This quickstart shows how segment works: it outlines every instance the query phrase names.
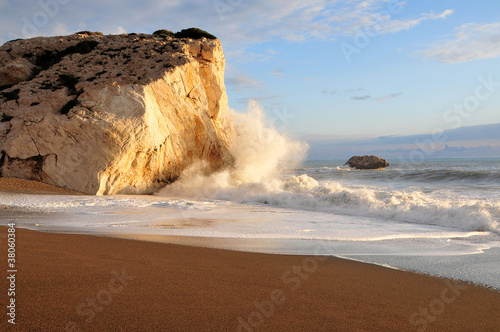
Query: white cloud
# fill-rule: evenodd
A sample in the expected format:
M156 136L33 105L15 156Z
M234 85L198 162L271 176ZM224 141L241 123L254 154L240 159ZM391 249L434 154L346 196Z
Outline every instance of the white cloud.
M488 24L477 24L473 23L465 24L455 29L455 34L449 39L441 41L432 46L428 49L420 52L418 54L429 60L436 60L443 63L457 63L466 62L484 59L500 57L500 22Z
M151 32L163 28L175 31L185 28L195 26L208 31L219 37L225 45L230 45L233 50L257 43L279 39L291 41L298 41L314 39L333 39L343 36L351 36L375 22L380 24L380 33L392 33L411 28L426 20L445 18L453 12L449 10L439 14L424 13L413 18L405 19L403 10L397 14L398 20L389 11L389 0L257 0L233 1L228 0L200 1L187 0L165 1L144 0L140 2L129 0L120 0L120 6L116 6L114 1L110 2L99 0L88 0L84 2L71 1L60 5L50 20L63 23L70 32L79 31L82 24L91 30L107 33L127 32ZM37 1L25 0L16 0L17 5L2 8L3 18L0 22L0 43L7 40L8 31L22 32L26 21L31 21L34 14L44 11ZM34 35L48 35L51 31L49 26L36 28ZM273 50L260 56L265 59L275 54ZM6 1L0 0L0 6Z
M357 87L359 88L351 89L353 88L345 90L346 93L351 93L364 91L365 89L362 87Z
M262 86L261 82L250 77L245 75L238 75L236 76L230 76L226 77L225 81L226 85L228 88L233 90L239 92L246 90L257 90L261 88Z
M321 90L322 94L328 94L328 93L332 95L334 95L338 93L338 90L330 90L326 88L324 88Z
M224 53L226 57L235 60L240 60L246 62L246 63L251 62L264 62L274 57L274 54L266 51L265 53L259 54L248 51L246 46L239 46L241 47L226 49Z
M55 35L62 36L70 34L70 33L64 23L55 23L51 25L51 35Z
M450 15L454 13L454 10L450 9L449 9L447 10L446 10L441 14L436 17L439 18L443 18L443 19Z
M402 95L404 93L394 93L386 96L378 97L377 99L378 101L382 101L395 98Z
M420 14L419 17L406 19L395 19L394 16L403 14L404 1L400 2L400 7L396 10L390 8L389 1L379 0L362 1L358 0L351 0L330 11L328 22L330 22L330 34L334 37L341 35L354 35L360 32L364 32L368 31L382 34L395 33L404 30L408 30L427 20L443 19L454 13L453 9L449 9L439 14L434 14L433 12Z
M110 33L113 34L122 34L127 32L125 28L121 26L117 26L111 30Z
M271 74L275 76L279 76L283 77L284 76L291 76L287 74L283 71L283 69L276 68L271 71Z
M408 30L418 25L424 21L429 20L444 19L450 15L454 13L454 10L449 9L440 14L435 14L432 12L423 14L418 18L414 19L402 20L388 20L385 24L381 24L379 32L382 34L387 33L395 33L404 30Z
M360 96L355 96L351 97L351 100L362 101L371 99L371 96L369 95L364 95Z

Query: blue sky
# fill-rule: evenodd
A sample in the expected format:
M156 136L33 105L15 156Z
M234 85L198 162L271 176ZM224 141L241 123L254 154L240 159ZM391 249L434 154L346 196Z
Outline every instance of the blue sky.
M144 32L148 34L163 27L174 31L195 26L215 34L221 40L226 56L226 86L231 107L244 112L250 99L258 101L279 129L284 129L289 135L309 141L368 138L387 135L418 135L461 127L500 123L500 83L500 42L500 2L496 0L406 0L312 0L308 1L286 0L143 1L49 0L0 0L0 43L14 38L44 35L61 35L83 30L101 31L105 33ZM491 144L500 146L498 140L493 139Z

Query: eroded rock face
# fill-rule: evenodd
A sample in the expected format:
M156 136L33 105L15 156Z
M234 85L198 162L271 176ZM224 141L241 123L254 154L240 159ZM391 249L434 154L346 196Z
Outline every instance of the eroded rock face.
M390 165L386 160L376 156L372 155L369 156L367 155L363 156L354 156L349 159L346 163L345 165L349 165L350 167L358 169L375 169L384 168Z
M228 148L234 135L233 122L228 110L224 81L224 57L219 40L199 39L178 39L166 36L125 34L121 35L99 36L74 35L63 37L37 38L9 42L0 47L0 176L35 180L91 194L132 194L151 193L177 178L186 167L198 160L205 160L215 170L232 161Z

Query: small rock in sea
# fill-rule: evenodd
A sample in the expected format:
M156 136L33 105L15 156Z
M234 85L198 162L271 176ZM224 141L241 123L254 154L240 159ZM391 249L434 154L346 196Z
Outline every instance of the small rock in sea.
M348 165L353 168L358 169L377 169L384 168L390 165L386 160L381 158L374 155L367 155L363 156L354 156L349 159L344 165Z

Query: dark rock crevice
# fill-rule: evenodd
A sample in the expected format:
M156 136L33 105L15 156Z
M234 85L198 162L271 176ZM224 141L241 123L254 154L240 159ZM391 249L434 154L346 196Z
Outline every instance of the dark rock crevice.
M6 152L5 151L1 151L0 160L0 177L3 177L3 166L5 162L6 154Z
M10 169L14 167L18 169L25 169L25 175L23 178L34 181L43 181L43 168L44 162L47 156L38 155L23 159L21 158L12 158L8 156L6 152L2 152L2 156L0 158L0 177L6 175L4 170L5 168Z
M25 125L26 131L28 134L34 145L36 150L37 150L37 151L40 156L40 152L35 141L32 136L30 132L29 131L28 126L26 126Z

